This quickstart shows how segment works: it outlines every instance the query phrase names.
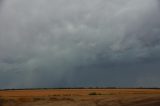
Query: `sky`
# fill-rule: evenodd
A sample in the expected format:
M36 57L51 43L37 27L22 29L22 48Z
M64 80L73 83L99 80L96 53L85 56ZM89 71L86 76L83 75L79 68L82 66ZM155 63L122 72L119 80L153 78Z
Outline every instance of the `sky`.
M13 88L43 88L66 87L146 87L160 87L160 11L160 0L0 0L0 89Z

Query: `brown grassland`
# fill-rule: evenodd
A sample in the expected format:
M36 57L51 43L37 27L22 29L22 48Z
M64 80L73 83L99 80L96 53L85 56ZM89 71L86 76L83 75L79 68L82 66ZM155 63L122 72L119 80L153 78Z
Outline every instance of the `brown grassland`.
M52 89L48 90L6 90L0 91L0 106L160 106L160 90L158 89L56 89L50 90Z

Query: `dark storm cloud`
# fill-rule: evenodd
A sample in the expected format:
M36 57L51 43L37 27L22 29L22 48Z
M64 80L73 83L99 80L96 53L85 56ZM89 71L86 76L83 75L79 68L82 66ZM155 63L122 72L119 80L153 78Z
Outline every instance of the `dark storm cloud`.
M160 74L158 71L159 70L160 48L160 15L159 11L160 9L158 0L81 0L23 0L6 0L2 2L1 0L0 9L0 88L27 87L51 87L74 86L148 86L159 85L160 79L156 76ZM148 83L146 81L151 80L153 80ZM150 73L152 77L148 77ZM156 79L153 79L154 75ZM156 83L155 80L159 80Z

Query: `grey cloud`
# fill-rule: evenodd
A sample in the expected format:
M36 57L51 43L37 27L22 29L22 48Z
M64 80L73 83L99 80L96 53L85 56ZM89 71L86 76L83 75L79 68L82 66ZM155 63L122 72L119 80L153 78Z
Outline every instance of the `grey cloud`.
M4 81L6 83L0 84L1 88L26 87L44 87L67 86L87 86L91 85L96 86L107 86L110 82L109 86L115 85L130 86L129 81L133 82L137 80L136 75L145 73L145 69L149 68L153 66L152 64L159 63L160 39L159 35L160 33L160 27L159 0L97 0L51 0L53 1L47 0L6 0L1 4L0 11L0 71L1 75L0 79L0 83ZM125 72L127 75L126 79L130 80L125 83L123 79ZM155 64L155 74L159 74L156 70L158 70L159 66ZM99 80L103 80L102 83L97 84ZM117 81L116 83L112 83L113 79ZM131 86L136 86L135 82ZM148 62L151 66L147 66ZM95 78L90 78L91 75ZM135 73L133 77L131 76ZM99 74L99 76L95 75Z

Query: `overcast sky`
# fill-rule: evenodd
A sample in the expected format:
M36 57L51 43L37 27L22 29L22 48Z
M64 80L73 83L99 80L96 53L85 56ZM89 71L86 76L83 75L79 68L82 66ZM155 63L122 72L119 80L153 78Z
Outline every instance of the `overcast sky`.
M0 0L0 88L21 88L44 87L69 87L92 86L106 87L109 86L133 87L137 86L148 87L160 87L160 10L160 0Z

